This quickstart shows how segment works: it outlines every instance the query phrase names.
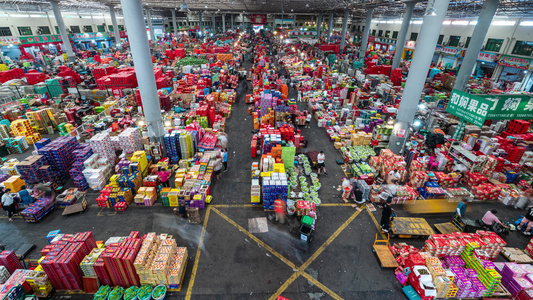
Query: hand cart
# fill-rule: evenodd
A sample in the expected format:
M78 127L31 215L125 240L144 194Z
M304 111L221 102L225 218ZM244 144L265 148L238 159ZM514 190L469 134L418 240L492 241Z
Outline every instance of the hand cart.
M383 240L378 239L378 234L376 234L375 240L373 245L373 249L372 251L377 255L380 262L382 268L397 268L398 264L394 257L389 248L389 241L390 237L387 233L387 239Z
M84 192L82 193L81 194L80 199L77 200L77 203L71 204L73 205L66 206L62 214L63 216L67 216L72 214L84 212L86 210L87 206L87 202L86 193Z

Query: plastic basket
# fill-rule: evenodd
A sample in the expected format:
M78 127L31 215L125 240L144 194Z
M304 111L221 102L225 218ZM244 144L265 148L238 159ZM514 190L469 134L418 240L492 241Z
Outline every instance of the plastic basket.
M157 300L163 300L165 298L166 294L167 291L166 286L162 285L159 285L155 287L152 291L152 296L151 294L152 299ZM163 295L158 298L154 295L155 290L159 288L163 288L164 290L164 291Z

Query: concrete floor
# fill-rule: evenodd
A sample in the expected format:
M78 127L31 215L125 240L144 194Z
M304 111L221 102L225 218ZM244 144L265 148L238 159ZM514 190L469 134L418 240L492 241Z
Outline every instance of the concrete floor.
M322 185L320 194L323 204L318 210L317 230L314 239L306 249L298 239L298 222L292 218L288 224L281 225L268 221L268 233L248 234L248 219L268 216L260 207L251 207L250 202L250 169L252 161L250 150L252 119L244 102L245 90L239 96L227 125L229 140L229 169L218 182L214 182L211 191L214 198L208 209L202 211L203 225L191 225L174 216L172 209L157 205L153 207L130 207L127 211L116 213L111 209L96 208L95 199L98 193L92 191L89 195L89 207L86 212L66 217L61 216L61 210L57 209L37 224L26 223L19 219L8 223L6 216L0 219L0 243L10 250L18 249L24 243L34 243L38 248L31 254L30 259L38 259L40 249L47 243L45 237L49 231L59 229L66 234L91 230L97 240L105 240L113 236L123 236L134 230L144 233L152 232L173 234L179 246L188 246L190 257L181 291L168 294L167 299L267 299L279 293L283 296L292 299L405 299L392 270L382 269L371 249L375 236L378 231L369 213L365 210L360 212L349 205L345 205L336 189L344 175L340 166L335 164L335 160L342 158L329 140L324 129L318 128L314 120L310 129L301 129L309 143L309 150L324 150L329 176L320 178ZM472 203L466 213L473 218L480 218L487 209L497 208L503 220L512 220L520 213L499 203ZM525 248L530 238L512 232L507 239L510 246ZM446 222L452 217L448 214L438 215L421 215L431 224ZM404 240L394 238L393 242L406 242L418 247L423 247L423 239ZM92 299L91 295L74 294L66 296L73 299ZM398 205L396 209L397 216L407 216ZM381 214L379 210L372 215L379 220ZM55 299L66 297L61 295L54 295Z

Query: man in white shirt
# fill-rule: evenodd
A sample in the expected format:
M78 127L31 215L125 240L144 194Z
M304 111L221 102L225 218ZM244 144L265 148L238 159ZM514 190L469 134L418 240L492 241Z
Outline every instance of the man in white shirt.
M305 124L305 128L310 128L310 124L312 116L310 112L305 112L307 113L306 118Z
M1 197L1 201L3 209L7 211L8 215L9 221L13 221L12 217L15 212L15 203L14 199L11 195L10 193L10 189L6 189L5 188L4 193Z
M321 169L323 169L324 175L328 176L327 171L326 173L325 162L325 156L323 151L320 151L318 155L317 156L317 162L318 172L316 173L320 174Z

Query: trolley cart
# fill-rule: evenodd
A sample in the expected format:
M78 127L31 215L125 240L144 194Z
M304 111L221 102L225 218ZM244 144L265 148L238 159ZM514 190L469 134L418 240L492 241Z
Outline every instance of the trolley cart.
M309 153L308 151L308 156L312 164L312 167L316 169L318 166L318 159L317 157L319 153L318 151L310 151Z
M373 245L373 249L372 251L377 255L380 262L382 268L397 268L398 264L391 252L389 248L389 241L390 237L387 233L387 239L383 240L378 239L378 234L376 234L375 240Z
M65 208L62 214L63 216L67 216L72 214L84 212L86 210L87 206L87 201L86 194L87 193L83 192L80 198L76 203L66 207Z

